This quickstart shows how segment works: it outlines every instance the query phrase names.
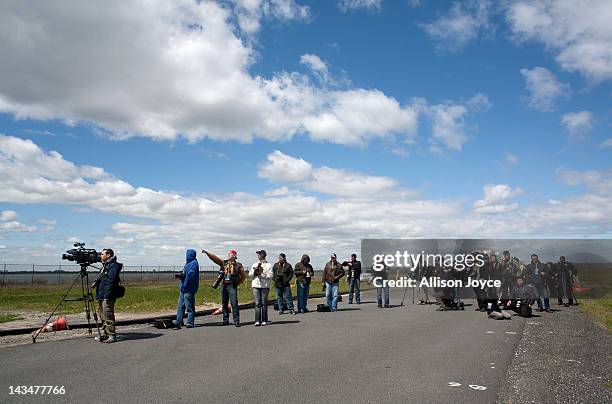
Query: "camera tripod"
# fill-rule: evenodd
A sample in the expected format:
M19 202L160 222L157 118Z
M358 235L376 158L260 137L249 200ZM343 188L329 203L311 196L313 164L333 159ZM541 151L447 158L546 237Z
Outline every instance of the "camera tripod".
M41 332L46 327L50 320L57 311L65 302L74 301L83 301L88 324L89 335L92 333L91 314L93 311L93 315L99 337L101 334L92 289L90 285L87 271L88 263L80 263L80 271L71 285L60 300L47 319L42 327L33 334L33 343L36 343L36 339ZM71 290L77 283L80 279L81 283L81 290L82 292L81 297L67 299L67 297Z

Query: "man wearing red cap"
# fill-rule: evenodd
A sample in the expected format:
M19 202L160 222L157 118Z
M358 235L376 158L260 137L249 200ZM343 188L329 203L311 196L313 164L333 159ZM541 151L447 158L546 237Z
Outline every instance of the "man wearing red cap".
M237 287L243 282L246 277L243 265L237 261L237 251L232 249L228 251L228 259L224 260L214 254L210 253L206 250L202 250L211 260L221 267L219 272L223 274L223 279L221 291L222 312L223 320L223 325L229 325L229 310L228 303L231 303L233 322L236 327L240 327Z

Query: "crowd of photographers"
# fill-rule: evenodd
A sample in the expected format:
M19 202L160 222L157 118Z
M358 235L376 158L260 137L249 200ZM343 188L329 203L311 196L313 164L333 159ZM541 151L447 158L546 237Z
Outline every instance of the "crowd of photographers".
M512 311L523 317L531 317L532 307L536 302L539 311L551 312L550 297L557 297L557 304L568 306L576 304L572 291L572 285L577 277L577 268L562 256L557 263L541 263L537 254L532 254L530 263L525 265L508 251L504 251L500 260L493 254L483 254L484 265L475 265L461 271L443 265L440 259L432 266L418 267L410 276L418 281L424 278L438 278L444 280L465 280L469 277L478 280L501 280L501 287L474 287L476 310L486 312L491 318L500 319L510 318ZM240 326L240 313L238 299L238 286L250 277L255 309L255 327L264 326L270 323L268 315L268 298L270 290L273 286L276 297L275 307L280 315L285 314L307 313L311 282L315 274L308 255L304 254L294 268L288 261L285 254L281 253L274 264L267 261L267 254L265 250L256 251L257 260L247 271L237 259L237 252L229 249L226 260L206 250L201 251L220 268L212 288L220 288L222 324L229 325L230 312L236 328ZM100 255L103 267L96 285L96 297L102 322L101 335L95 339L101 342L111 343L116 340L114 307L120 285L119 273L121 268L112 249L104 249ZM317 310L336 312L338 308L340 279L346 277L349 291L348 304L361 303L361 292L362 266L354 253L348 261L338 262L336 254L332 254L325 266L321 278L327 304L317 306ZM195 249L187 249L184 270L177 275L179 292L175 329L181 329L186 314L186 328L195 327L195 296L199 287L199 266ZM464 308L458 287L423 287L417 289L419 304L437 303L440 311ZM388 282L379 282L376 286L377 303L379 308L390 307ZM371 275L387 281L391 269L386 267L379 271L370 270ZM297 311L294 305L291 284L294 277L297 291Z
M492 318L499 319L510 318L510 310L522 316L527 317L531 315L533 305L537 304L538 312L552 312L550 304L550 297L556 297L558 305L563 305L567 307L576 304L571 287L577 278L577 268L562 255L556 263L551 262L541 263L537 254L532 254L529 263L525 265L517 257L511 257L510 251L503 251L500 261L495 254L483 254L484 262L482 266L473 265L466 270L460 271L441 265L440 260L433 266L417 269L417 278L430 277L437 277L448 280L456 279L465 280L469 277L478 280L498 280L502 283L500 287L473 288L477 304L474 310L486 312ZM434 295L440 311L465 308L460 298L458 288L440 287L434 287ZM422 288L419 292L419 304L425 304L429 302L428 288Z

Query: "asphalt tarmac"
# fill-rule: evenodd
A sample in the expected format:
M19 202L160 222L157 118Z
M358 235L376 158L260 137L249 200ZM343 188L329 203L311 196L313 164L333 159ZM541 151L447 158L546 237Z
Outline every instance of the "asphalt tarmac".
M377 307L373 290L364 293L361 305L341 303L337 313L312 313L280 316L270 308L271 324L265 327L253 327L254 310L241 310L242 327L222 326L220 316L198 317L194 329L160 330L151 327L134 330L119 329L120 341L114 344L95 343L91 337L0 348L0 402L12 401L167 402L183 401L214 402L358 402L387 403L408 402L431 403L489 403L497 401L527 320L519 317L504 321L495 321L467 306L465 311L436 312L436 305L424 306L412 305L410 291L406 305L383 309ZM33 386L37 385L65 386L65 395L10 395L10 386ZM392 290L391 304L399 304L402 292ZM312 310L317 302L310 302Z

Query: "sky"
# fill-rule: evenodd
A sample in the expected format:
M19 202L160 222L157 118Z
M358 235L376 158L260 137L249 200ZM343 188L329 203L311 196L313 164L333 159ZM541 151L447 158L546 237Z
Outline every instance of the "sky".
M239 260L249 264L262 247L273 261L283 251L292 263L308 252L319 267L333 251L341 258L358 251L363 238L612 238L612 3L605 0L561 1L510 1L326 0L129 1L51 2L1 2L0 8L0 262L55 264L74 241L84 241L92 249L113 248L122 262L131 265L173 265L183 263L185 248L206 249L224 256L229 248L238 250Z

